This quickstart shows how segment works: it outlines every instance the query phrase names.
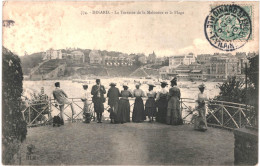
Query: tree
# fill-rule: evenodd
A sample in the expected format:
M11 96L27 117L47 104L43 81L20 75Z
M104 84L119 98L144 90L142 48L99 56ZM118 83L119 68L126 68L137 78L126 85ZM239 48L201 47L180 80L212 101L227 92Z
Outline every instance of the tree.
M4 164L10 164L14 163L14 156L19 150L21 142L26 139L27 130L27 126L26 122L22 119L21 106L22 108L21 101L21 95L23 90L22 83L23 79L23 75L22 71L21 64L19 57L7 49L3 47L3 52L2 56L3 60L2 67L3 72L2 83L2 136L2 143L3 149L2 158Z

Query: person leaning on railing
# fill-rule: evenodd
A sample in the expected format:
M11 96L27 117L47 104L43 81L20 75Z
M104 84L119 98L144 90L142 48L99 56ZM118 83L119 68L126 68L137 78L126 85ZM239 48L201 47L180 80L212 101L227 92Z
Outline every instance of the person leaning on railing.
M72 119L73 117L73 116L75 113L72 102L70 101L69 100L67 95L60 87L60 82L56 82L55 85L56 89L53 92L54 99L56 100L58 104L56 104L54 105L59 105L60 110L60 114L62 121L62 125L64 125L64 106L65 104L69 104L71 106L72 114Z

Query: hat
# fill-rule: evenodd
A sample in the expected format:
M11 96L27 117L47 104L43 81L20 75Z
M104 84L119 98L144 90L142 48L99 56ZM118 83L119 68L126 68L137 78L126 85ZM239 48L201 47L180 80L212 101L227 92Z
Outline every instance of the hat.
M112 82L108 85L111 86L116 86L116 83Z
M127 83L123 83L122 87L123 86L124 87L128 87L128 84Z
M83 87L84 88L88 88L88 85L84 84Z
M167 85L169 84L165 81L159 82L162 84Z
M136 82L135 85L136 87L138 85L139 86L142 84L140 82Z
M148 83L148 86L151 87L157 87L152 83Z
M175 77L169 82L177 82L177 77Z
M96 79L96 82L100 82L100 79Z
M206 87L204 83L203 83L198 86L199 90L201 88L205 88Z

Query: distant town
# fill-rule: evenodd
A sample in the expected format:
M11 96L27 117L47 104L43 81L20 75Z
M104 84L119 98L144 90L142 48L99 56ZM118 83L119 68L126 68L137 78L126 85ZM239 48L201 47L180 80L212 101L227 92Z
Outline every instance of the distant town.
M58 50L50 49L45 52L38 53L29 56L35 59L38 56L38 60L33 64L25 60L28 55L21 57L22 65L29 80L30 79L45 79L70 78L83 78L87 76L121 76L144 77L152 77L164 79L168 79L174 76L184 80L205 80L203 81L212 80L224 80L231 76L235 76L243 79L245 76L245 65L248 64L248 59L260 53L254 52L249 53L243 52L236 52L234 55L230 53L199 54L195 55L192 53L187 54L158 57L154 51L147 55L142 53L136 54L127 54L119 52L94 50L73 48L67 48Z

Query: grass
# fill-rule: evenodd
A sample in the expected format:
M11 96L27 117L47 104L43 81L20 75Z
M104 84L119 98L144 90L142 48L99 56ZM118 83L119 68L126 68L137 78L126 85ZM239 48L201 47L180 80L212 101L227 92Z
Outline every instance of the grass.
M233 165L234 157L234 140L233 133L225 130L209 128L207 132L202 132L194 131L192 125L170 126L162 124L145 122L141 123L111 124L108 121L101 124L94 123L86 124L78 122L76 123L68 123L61 127L44 126L28 129L28 135L26 141L23 143L21 152L23 165L58 165L62 164L69 165L84 165L88 164L97 165L116 165L120 164L129 165L159 165L163 164L180 165ZM34 160L26 160L27 146L31 144L35 146L35 151L33 154L37 158Z

